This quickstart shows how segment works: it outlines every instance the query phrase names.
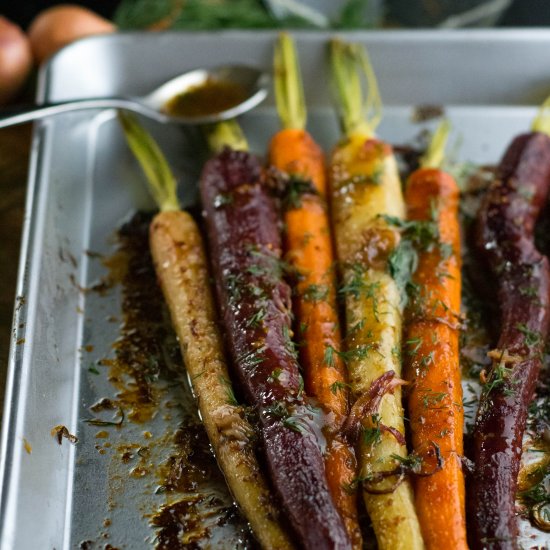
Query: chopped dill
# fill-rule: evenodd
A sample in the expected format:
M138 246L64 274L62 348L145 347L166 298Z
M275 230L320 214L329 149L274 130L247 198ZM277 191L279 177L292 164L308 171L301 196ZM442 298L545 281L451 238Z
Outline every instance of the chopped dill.
M293 174L288 179L283 199L283 207L287 210L302 208L302 197L305 195L319 196L315 187L310 179L303 178L299 175Z
M530 347L539 344L541 341L541 337L540 333L530 330L526 324L520 323L516 323L516 327L525 337L525 344Z
M417 471L421 466L423 461L422 457L416 454L412 453L405 457L399 455L394 453L389 456L397 461L403 466L412 471Z
M340 296L347 297L351 296L355 299L358 299L362 296L367 299L371 299L373 314L377 322L379 322L379 305L380 285L380 281L370 282L365 281L365 274L366 270L364 266L358 263L354 263L347 266L349 270L345 283L339 288L338 293Z
M93 373L91 374L99 375L100 373L98 369L97 369L93 363L91 363L88 368L88 372Z
M274 369L269 376L269 379L272 381L279 381L279 379L283 371L282 370L282 369L277 367L277 368Z
M310 302L315 302L324 301L328 298L329 292L329 286L324 285L309 284L304 290L301 295L304 300Z
M228 403L228 404L236 406L238 405L238 402L233 391L232 385L230 381L223 376L221 374L219 377L220 382L225 386L225 387Z
M300 425L298 423L296 419L291 416L288 416L282 420L283 425L287 428L291 429L291 430L296 432L301 433L302 429Z
M242 364L243 368L255 368L264 362L264 358L261 354L265 351L265 347L261 347L256 349L251 350L244 353L237 358L237 362Z
M332 393L332 394L336 395L339 391L342 391L346 389L351 388L350 384L340 381L336 381L330 385L330 389Z
M504 395L514 395L515 391L510 385L511 385L509 378L512 373L513 369L505 365L501 358L498 364L492 370L489 380L483 385L483 392L486 394L490 394L491 392L499 390L503 388Z
M334 356L335 354L347 363L353 360L359 360L367 358L371 351L375 350L375 346L372 344L363 344L349 350L341 351L337 350L330 345L325 348L325 354L324 358L325 362L328 366L334 366Z
M449 394L445 392L435 392L431 389L427 389L423 391L422 399L422 403L425 408L440 408L436 406L441 405L441 403Z
M373 414L371 417L371 421L374 427L364 429L363 434L363 442L367 445L376 446L379 442L380 444L382 432L380 426L380 414Z
M417 338L412 338L405 341L405 343L408 347L407 353L410 357L416 355L419 349L423 342L422 338L420 337L415 337Z
M267 313L266 309L260 307L251 317L247 319L246 323L247 327L254 328L260 328L265 320Z
M334 367L335 366L335 362L334 355L336 350L330 345L327 345L325 348L323 360L326 365L330 367Z

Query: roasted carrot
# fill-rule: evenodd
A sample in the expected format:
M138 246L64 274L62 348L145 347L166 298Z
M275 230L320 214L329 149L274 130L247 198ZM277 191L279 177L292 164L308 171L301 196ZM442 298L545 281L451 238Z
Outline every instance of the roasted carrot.
M459 189L452 176L440 168L447 132L447 124L443 123L435 134L430 147L419 168L408 179L405 193L408 215L408 232L415 235L412 243L418 266L413 275L406 315L404 357L406 378L410 383L408 406L413 452L422 461L421 469L425 476L415 476L415 502L426 548L432 550L448 547L458 550L467 548L465 514L465 486L461 463L463 451L463 417L461 375L459 361L459 321L461 286L460 234L458 216ZM405 233L402 237L407 244Z
M252 441L254 430L244 416L244 409L236 403L223 352L222 340L218 330L213 301L208 283L209 277L203 242L196 224L188 213L180 210L176 193L176 184L166 160L157 145L130 115L121 114L120 118L129 144L147 176L151 192L161 211L154 218L150 227L150 245L157 275L170 312L173 324L180 343L183 358L198 404L204 425L230 489L262 547L273 550L293 548L293 544L279 522L280 511L272 498L267 482L260 468Z
M549 338L550 320L550 260L537 249L535 237L536 223L546 207L550 193L550 98L543 104L529 132L516 136L509 145L498 166L495 178L487 191L479 210L474 228L475 247L483 266L487 268L486 276L491 278L499 311L499 334L495 349L490 352L492 364L482 391L473 433L474 470L469 491L471 507L471 546L480 550L515 550L519 548L517 515L515 502L528 410L533 401L537 380L542 371Z
M348 490L357 472L354 451L342 438L340 429L348 411L347 378L343 362L337 354L341 349L341 344L336 295L336 277L325 191L326 185L325 159L321 149L305 129L306 111L295 48L289 35L282 33L276 46L274 59L276 103L283 128L273 136L269 149L269 163L284 173L285 187L283 196L285 231L285 256L297 278L293 299L296 331L300 338L299 355L304 374L306 392L317 400L327 413L331 413L332 423L326 429L327 449L325 453L325 466L328 485L338 511L343 518L354 548L362 548L362 539L357 516L356 493ZM325 349L331 347L337 353L330 365L325 360Z
M283 275L281 222L271 178L266 178L260 160L245 148L236 123L232 121L216 125L207 137L214 155L205 165L201 174L200 189L221 319L228 350L232 360L233 373L247 402L257 413L259 434L273 487L301 546L306 550L346 550L352 547L343 520L336 510L326 479L321 439L314 418L318 410L304 392L297 355L292 338L291 290Z
M403 304L397 282L392 274L390 261L399 241L399 234L386 217L403 220L405 209L396 163L391 146L376 138L374 131L380 116L381 105L375 78L365 51L357 46L334 41L331 46L333 74L340 101L341 120L345 135L332 153L329 175L336 249L344 285L340 290L345 300L346 334L346 358L350 379L352 406L348 431L350 439L356 439L360 470L357 482L362 484L364 500L381 550L417 550L424 547L410 481L404 474L404 465L409 462L404 435L404 424L400 384L401 362L400 358ZM360 69L365 73L369 87L369 93L364 104ZM330 351L328 359L335 355Z

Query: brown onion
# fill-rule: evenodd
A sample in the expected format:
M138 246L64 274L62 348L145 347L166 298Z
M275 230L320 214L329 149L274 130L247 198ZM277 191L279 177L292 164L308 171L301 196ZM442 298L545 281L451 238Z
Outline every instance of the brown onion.
M0 16L0 104L7 102L15 96L24 84L32 67L32 57L30 44L26 36L18 26L4 17Z
M46 9L36 16L28 29L28 33L33 53L37 62L40 63L64 46L82 37L98 34L114 32L116 28L110 21L85 8L75 5L65 4Z

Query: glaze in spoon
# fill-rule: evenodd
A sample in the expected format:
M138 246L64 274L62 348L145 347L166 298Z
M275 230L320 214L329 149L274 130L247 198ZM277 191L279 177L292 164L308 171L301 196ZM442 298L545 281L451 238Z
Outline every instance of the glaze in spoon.
M7 112L0 112L0 128L15 125L50 116L78 110L116 108L134 112L163 123L174 123L190 125L213 123L233 118L246 112L260 103L267 95L269 78L267 74L258 69L242 65L232 65L208 69L196 69L180 75L166 82L145 96L137 97L130 96L86 98L11 109Z

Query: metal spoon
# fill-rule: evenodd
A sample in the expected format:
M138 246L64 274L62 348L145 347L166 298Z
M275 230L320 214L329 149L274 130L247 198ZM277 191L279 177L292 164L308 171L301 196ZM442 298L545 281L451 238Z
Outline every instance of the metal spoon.
M143 97L106 97L78 99L57 103L50 103L22 108L16 108L4 113L0 112L0 128L19 124L53 115L84 109L97 109L114 108L132 111L164 123L170 122L191 125L212 123L233 118L255 107L267 96L268 76L260 70L242 65L234 65L208 69L198 69L185 73L170 80ZM200 116L181 116L168 113L162 109L170 99L204 83L209 80L233 83L242 88L246 98L241 102L222 111Z

